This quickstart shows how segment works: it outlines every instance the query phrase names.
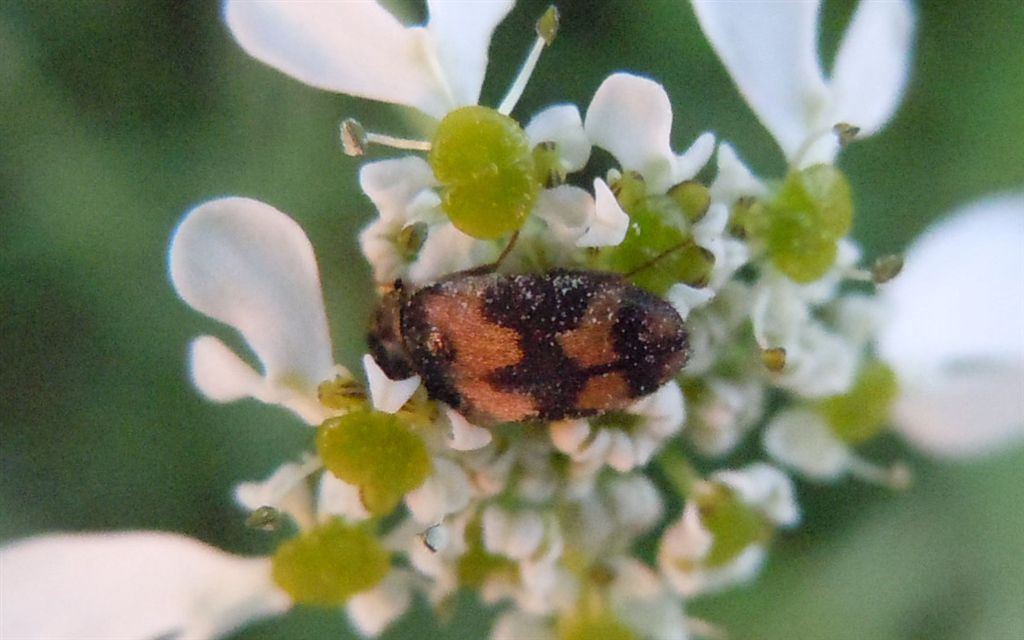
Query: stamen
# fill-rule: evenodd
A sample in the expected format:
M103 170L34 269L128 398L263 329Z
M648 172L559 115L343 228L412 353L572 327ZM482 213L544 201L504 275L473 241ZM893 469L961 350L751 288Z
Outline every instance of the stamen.
M787 354L785 348L779 347L762 349L761 354L761 360L766 369L773 373L779 373L785 369L787 358Z
M510 114L520 98L534 70L544 48L552 43L557 33L559 24L559 14L557 8L550 6L536 23L535 28L537 37L516 78L496 110L503 115Z
M896 462L889 467L885 467L856 456L852 456L850 462L850 470L853 475L861 480L888 488L895 491L905 491L910 487L913 477L910 469L904 462Z
M430 151L431 143L427 141L401 138L372 132L367 132L358 121L350 118L343 121L340 127L340 136L344 153L349 156L355 157L364 155L369 145L374 144L402 150L421 151Z

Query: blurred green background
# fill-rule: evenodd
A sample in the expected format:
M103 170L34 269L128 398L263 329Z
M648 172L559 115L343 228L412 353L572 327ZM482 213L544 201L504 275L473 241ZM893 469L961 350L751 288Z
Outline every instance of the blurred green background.
M199 332L227 333L177 300L165 273L169 234L186 209L206 199L229 194L251 195L290 213L305 227L318 253L338 360L356 370L373 287L354 238L374 212L355 186L359 161L342 155L335 135L341 118L355 116L369 126L396 132L404 127L392 108L313 90L248 58L234 43L220 20L218 3L195 0L135 3L8 0L0 6L0 413L0 540L59 530L158 529L179 531L235 552L261 552L271 547L266 535L246 529L230 495L235 482L266 476L278 463L309 447L312 433L285 412L248 402L225 406L206 404L188 384L184 356L188 340ZM909 457L918 474L912 490L899 495L850 481L826 488L800 484L806 525L781 539L765 573L756 585L690 604L689 613L727 627L731 638L1021 638L1024 629L1024 451L964 464L938 463L919 458L893 440L879 445L878 457ZM855 234L870 257L899 250L932 220L977 196L1024 185L1024 5L1016 0L926 4L920 8L915 73L904 106L887 130L842 155L858 205ZM675 104L674 144L679 150L708 128L734 143L762 176L782 171L780 155L738 95L681 0L562 3L563 31L543 59L516 113L521 116L559 100L585 105L606 73L624 68L662 80ZM483 104L496 104L531 42L532 22L546 5L529 1L519 6L495 35ZM331 611L301 610L240 632L238 638L350 637L345 617ZM450 624L437 626L422 609L401 621L385 636L463 638L483 637L489 613L464 597ZM854 3L828 2L822 45L829 59Z

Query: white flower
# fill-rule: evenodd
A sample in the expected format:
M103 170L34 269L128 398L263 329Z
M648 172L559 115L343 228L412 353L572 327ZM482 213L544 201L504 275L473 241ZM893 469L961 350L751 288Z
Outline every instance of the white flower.
M755 338L762 349L780 348L785 350L785 368L774 379L775 384L808 398L817 398L844 393L852 386L861 363L866 342L871 336L861 332L845 334L821 321L817 316L826 303L832 302L843 274L849 271L859 258L859 250L850 241L840 241L838 256L831 270L814 283L804 285L796 283L769 266L755 286L750 316Z
M611 563L614 578L608 588L610 605L616 617L641 637L653 640L686 640L689 636L682 600L670 591L655 572L641 562L624 556Z
M705 380L704 392L696 404L690 407L691 418L687 428L687 437L701 453L708 456L721 456L732 450L763 416L765 390L762 381L751 379L733 380L712 376Z
M869 136L882 128L896 111L908 79L914 24L913 10L907 0L861 1L840 44L830 80L824 77L819 58L818 1L784 2L720 2L712 0L691 0L702 29L754 113L774 137L791 164L800 167L833 160L839 148L832 126L842 123L858 127L860 136Z
M847 444L839 439L819 412L809 409L788 409L774 416L765 429L763 436L763 444L767 453L779 462L809 478L821 481L832 481L846 474L853 463L854 456Z
M649 193L664 193L669 187L695 176L710 158L715 146L714 136L709 133L702 134L685 153L677 155L671 150L670 141L673 116L670 101L662 85L652 80L627 73L615 73L603 81L588 107L584 123L584 129L592 143L610 152L624 171L635 171L643 176Z
M456 462L435 456L432 460L432 473L423 484L405 496L405 502L412 516L421 524L432 525L439 523L449 514L460 512L468 506L471 496L471 489L467 474Z
M412 599L412 573L401 570L393 570L375 587L357 594L350 598L346 606L349 619L364 637L375 637L385 630L388 626L408 610Z
M0 549L0 566L3 572L0 589L3 613L0 617L0 637L22 640L64 638L93 638L146 639L160 637L197 640L222 636L249 622L283 613L290 605L290 599L272 583L269 559L237 557L181 535L153 532L128 532L113 534L87 534L47 535L16 542Z
M998 450L1024 438L1024 259L1024 193L990 197L967 206L927 231L906 251L904 271L883 289L883 298L891 307L891 317L879 336L879 353L897 372L901 393L894 409L895 426L911 442L928 453L952 457L977 455Z
M681 390L673 380L653 393L639 400L625 410L627 417L636 417L637 423L628 429L620 428L611 424L594 427L589 420L569 420L550 424L550 436L555 447L577 462L583 463L595 471L605 464L620 472L625 473L636 467L645 465L664 442L681 428L685 419L685 409Z
M430 18L424 27L406 27L377 2L261 1L228 0L225 7L226 22L241 46L252 56L305 83L326 90L412 107L438 119L458 107L477 103L487 64L487 53L492 32L514 5L511 0L463 3L434 0L428 2Z
M312 507L311 492L306 479L321 468L321 462L315 456L307 456L301 463L289 462L281 465L273 474L263 481L243 482L236 487L235 494L236 501L251 513L262 507L270 507L289 515L300 528L312 527L315 522Z
M224 198L201 204L186 215L172 237L169 262L172 281L178 294L195 309L238 330L264 367L262 377L218 339L207 335L194 340L191 347L191 373L196 386L211 400L226 402L249 396L291 409L310 424L319 424L329 415L317 398L317 385L346 372L335 366L314 252L304 232L290 217L266 204L246 198Z
M749 580L759 571L766 553L765 540L753 539L733 557L722 563L710 564L708 560L715 541L713 533L702 522L700 496L687 502L682 517L664 532L658 551L658 564L663 575L676 591L685 597L712 592ZM729 491L729 499L736 500L762 517L767 527L792 527L799 521L799 512L792 483L788 476L770 465L756 463L739 470L728 470L715 473L706 484L698 485L697 491L713 491L716 485ZM724 498L712 495L711 500L719 500Z

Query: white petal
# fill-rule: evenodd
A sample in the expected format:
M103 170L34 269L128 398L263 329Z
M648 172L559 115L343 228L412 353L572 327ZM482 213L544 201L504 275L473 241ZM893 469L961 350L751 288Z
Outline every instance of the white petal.
M227 198L204 203L188 213L175 232L170 248L170 268L172 280L179 295L195 309L239 330L263 365L268 382L277 387L315 397L318 384L334 376L333 358L316 262L312 247L301 228L291 218L266 204L245 198Z
M471 492L469 479L465 471L457 464L447 459L435 457L433 461L433 472L422 485L404 496L406 504L416 521L425 525L432 525L438 523L448 514L460 511L468 505Z
M598 178L594 180L595 210L589 229L576 242L577 247L590 247L613 246L620 244L625 237L629 226L629 216L621 207L608 186L602 179Z
M792 159L825 113L828 97L818 58L817 46L819 1L785 2L723 2L712 0L692 0L701 27L741 93L761 122L776 139L788 159Z
M606 489L611 509L620 528L636 533L641 533L655 526L660 520L664 511L662 500L657 488L645 475L635 474L612 479L608 484Z
M320 520L325 520L332 516L339 516L351 521L357 522L369 518L370 514L366 509L361 497L359 488L339 479L331 473L325 472L321 476L317 499L317 514Z
M490 505L484 510L482 522L484 547L491 553L502 555L518 560L525 559L534 553L542 542L544 531L544 522L536 512L529 510L510 512L496 505Z
M424 284L431 283L446 275L482 264L493 256L489 254L492 244L478 241L457 229L450 223L445 223L431 226L427 237L420 249L417 260L409 268L407 280L414 284Z
M925 233L907 252L904 271L882 291L892 316L879 337L879 352L896 370L903 391L895 409L896 426L913 442L930 453L951 456L969 456L990 452L1024 437L1024 311L1024 290L1020 277L1024 267L1024 193L993 197L969 206Z
M575 244L592 225L596 214L594 198L585 190L572 185L561 185L554 188L541 191L534 206L534 214L543 220L557 239L567 244Z
M677 432L683 425L685 418L685 404L681 389L675 381L670 381L651 394L637 401L629 408L627 412L643 416L642 428L644 432L657 436L663 440Z
M716 140L714 134L710 132L705 132L698 137L684 153L676 156L674 165L673 182L677 183L694 178L704 167L714 153Z
M446 408L445 412L451 425L451 430L448 440L448 447L458 451L470 451L482 448L491 442L493 436L489 430L472 424L456 411Z
M834 436L828 426L818 414L809 410L795 409L783 412L774 417L766 428L763 437L764 449L777 461L796 470L809 478L825 481L836 480L849 469L851 455L847 447Z
M477 104L487 65L489 44L493 31L509 12L514 4L512 0L491 0L487 2L452 2L440 0L428 0L430 18L427 26L446 83L454 104L459 106Z
M261 507L269 506L288 514L300 526L313 525L311 492L305 479L321 467L321 462L314 457L310 456L300 463L291 462L283 464L269 477L263 481L243 482L235 487L235 501L249 512L255 511Z
M398 158L379 161L366 164L360 169L359 176L360 187L375 205L382 219L399 221L403 225L413 221L428 221L423 213L429 209L424 201L417 200L424 192L428 192L437 184L430 166L422 157L410 155ZM420 207L414 210L409 206L414 202L419 202ZM440 205L440 199L435 195L434 207Z
M860 127L860 136L872 135L886 124L900 103L909 76L914 25L913 9L906 0L893 0L882 2L862 0L855 13L840 45L833 70L831 81L837 121Z
M359 593L350 598L346 606L346 610L352 623L363 637L375 637L385 630L394 621L408 610L412 600L411 585L412 576L408 572L396 570L387 575L383 581L373 588Z
M720 202L730 206L736 199L746 196L764 197L769 192L764 185L746 166L739 157L731 145L723 142L718 146L717 163L717 175L710 188L713 203Z
M662 85L652 80L627 73L615 73L607 78L597 90L587 110L584 128L592 143L610 152L624 170L638 171L645 179L649 192L660 193L672 185L676 158L671 149L670 142L672 119L671 103Z
M624 432L618 429L604 429L610 435L610 444L609 449L606 455L606 461L609 466L621 473L625 473L631 471L637 464L637 460L635 451L631 437Z
M264 379L220 340L212 336L202 336L192 341L189 351L190 373L194 384L207 398L216 402L229 402L248 397L261 397L264 391Z
M795 496L795 489L789 476L773 466L763 463L755 463L738 470L728 470L717 472L711 476L713 480L726 486L733 490L743 502L758 509L777 524L788 526L795 525L799 520L800 515Z
M366 373L371 397L374 408L383 412L393 414L400 410L415 393L421 382L419 376L414 376L401 380L389 379L370 354L364 354L363 363Z
M263 1L228 0L225 7L225 19L233 35L246 52L263 62L307 84L326 90L413 107L439 118L457 104L434 70L428 34L422 29L405 27L376 2Z
M587 420L580 419L578 420L568 420L551 423L549 427L549 435L555 448L566 454L575 454L590 435L591 427Z
M285 611L289 605L288 598L273 585L268 559L237 557L184 536L153 532L129 532L125 533L48 535L13 543L0 550L0 566L3 572L0 588L3 613L0 617L0 637L22 640L64 638L145 639L169 635L206 638L223 635L244 624Z
M556 142L563 170L570 173L583 169L589 159L591 151L591 144L584 130L581 116L577 107L568 103L546 108L533 116L525 128L532 147L544 142Z
M686 320L690 312L694 309L703 306L713 298L715 294L709 287L697 288L681 283L677 283L671 287L665 295L665 299L676 309L682 319Z

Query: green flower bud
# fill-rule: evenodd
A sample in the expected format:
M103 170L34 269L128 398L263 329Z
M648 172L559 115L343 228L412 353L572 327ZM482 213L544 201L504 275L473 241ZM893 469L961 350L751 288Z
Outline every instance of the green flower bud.
M467 106L449 113L439 124L428 159L435 176L441 185L442 207L456 227L471 236L482 239L494 239L521 228L533 206L540 188L533 153L526 134L516 121L491 109L479 106Z
M388 573L390 566L388 554L375 537L363 528L351 527L339 519L335 519L282 544L272 558L272 573L275 583L297 603L321 605L340 605L356 594L376 586Z
M327 420L319 428L316 439L317 450L326 468L339 479L359 487L364 507L374 515L386 515L396 507L404 495L422 484L431 473L431 462L425 443L410 427L393 415L375 411L363 410Z
M689 222L696 223L704 217L711 205L711 196L708 187L697 181L689 180L678 184L672 187L667 194L681 209Z

